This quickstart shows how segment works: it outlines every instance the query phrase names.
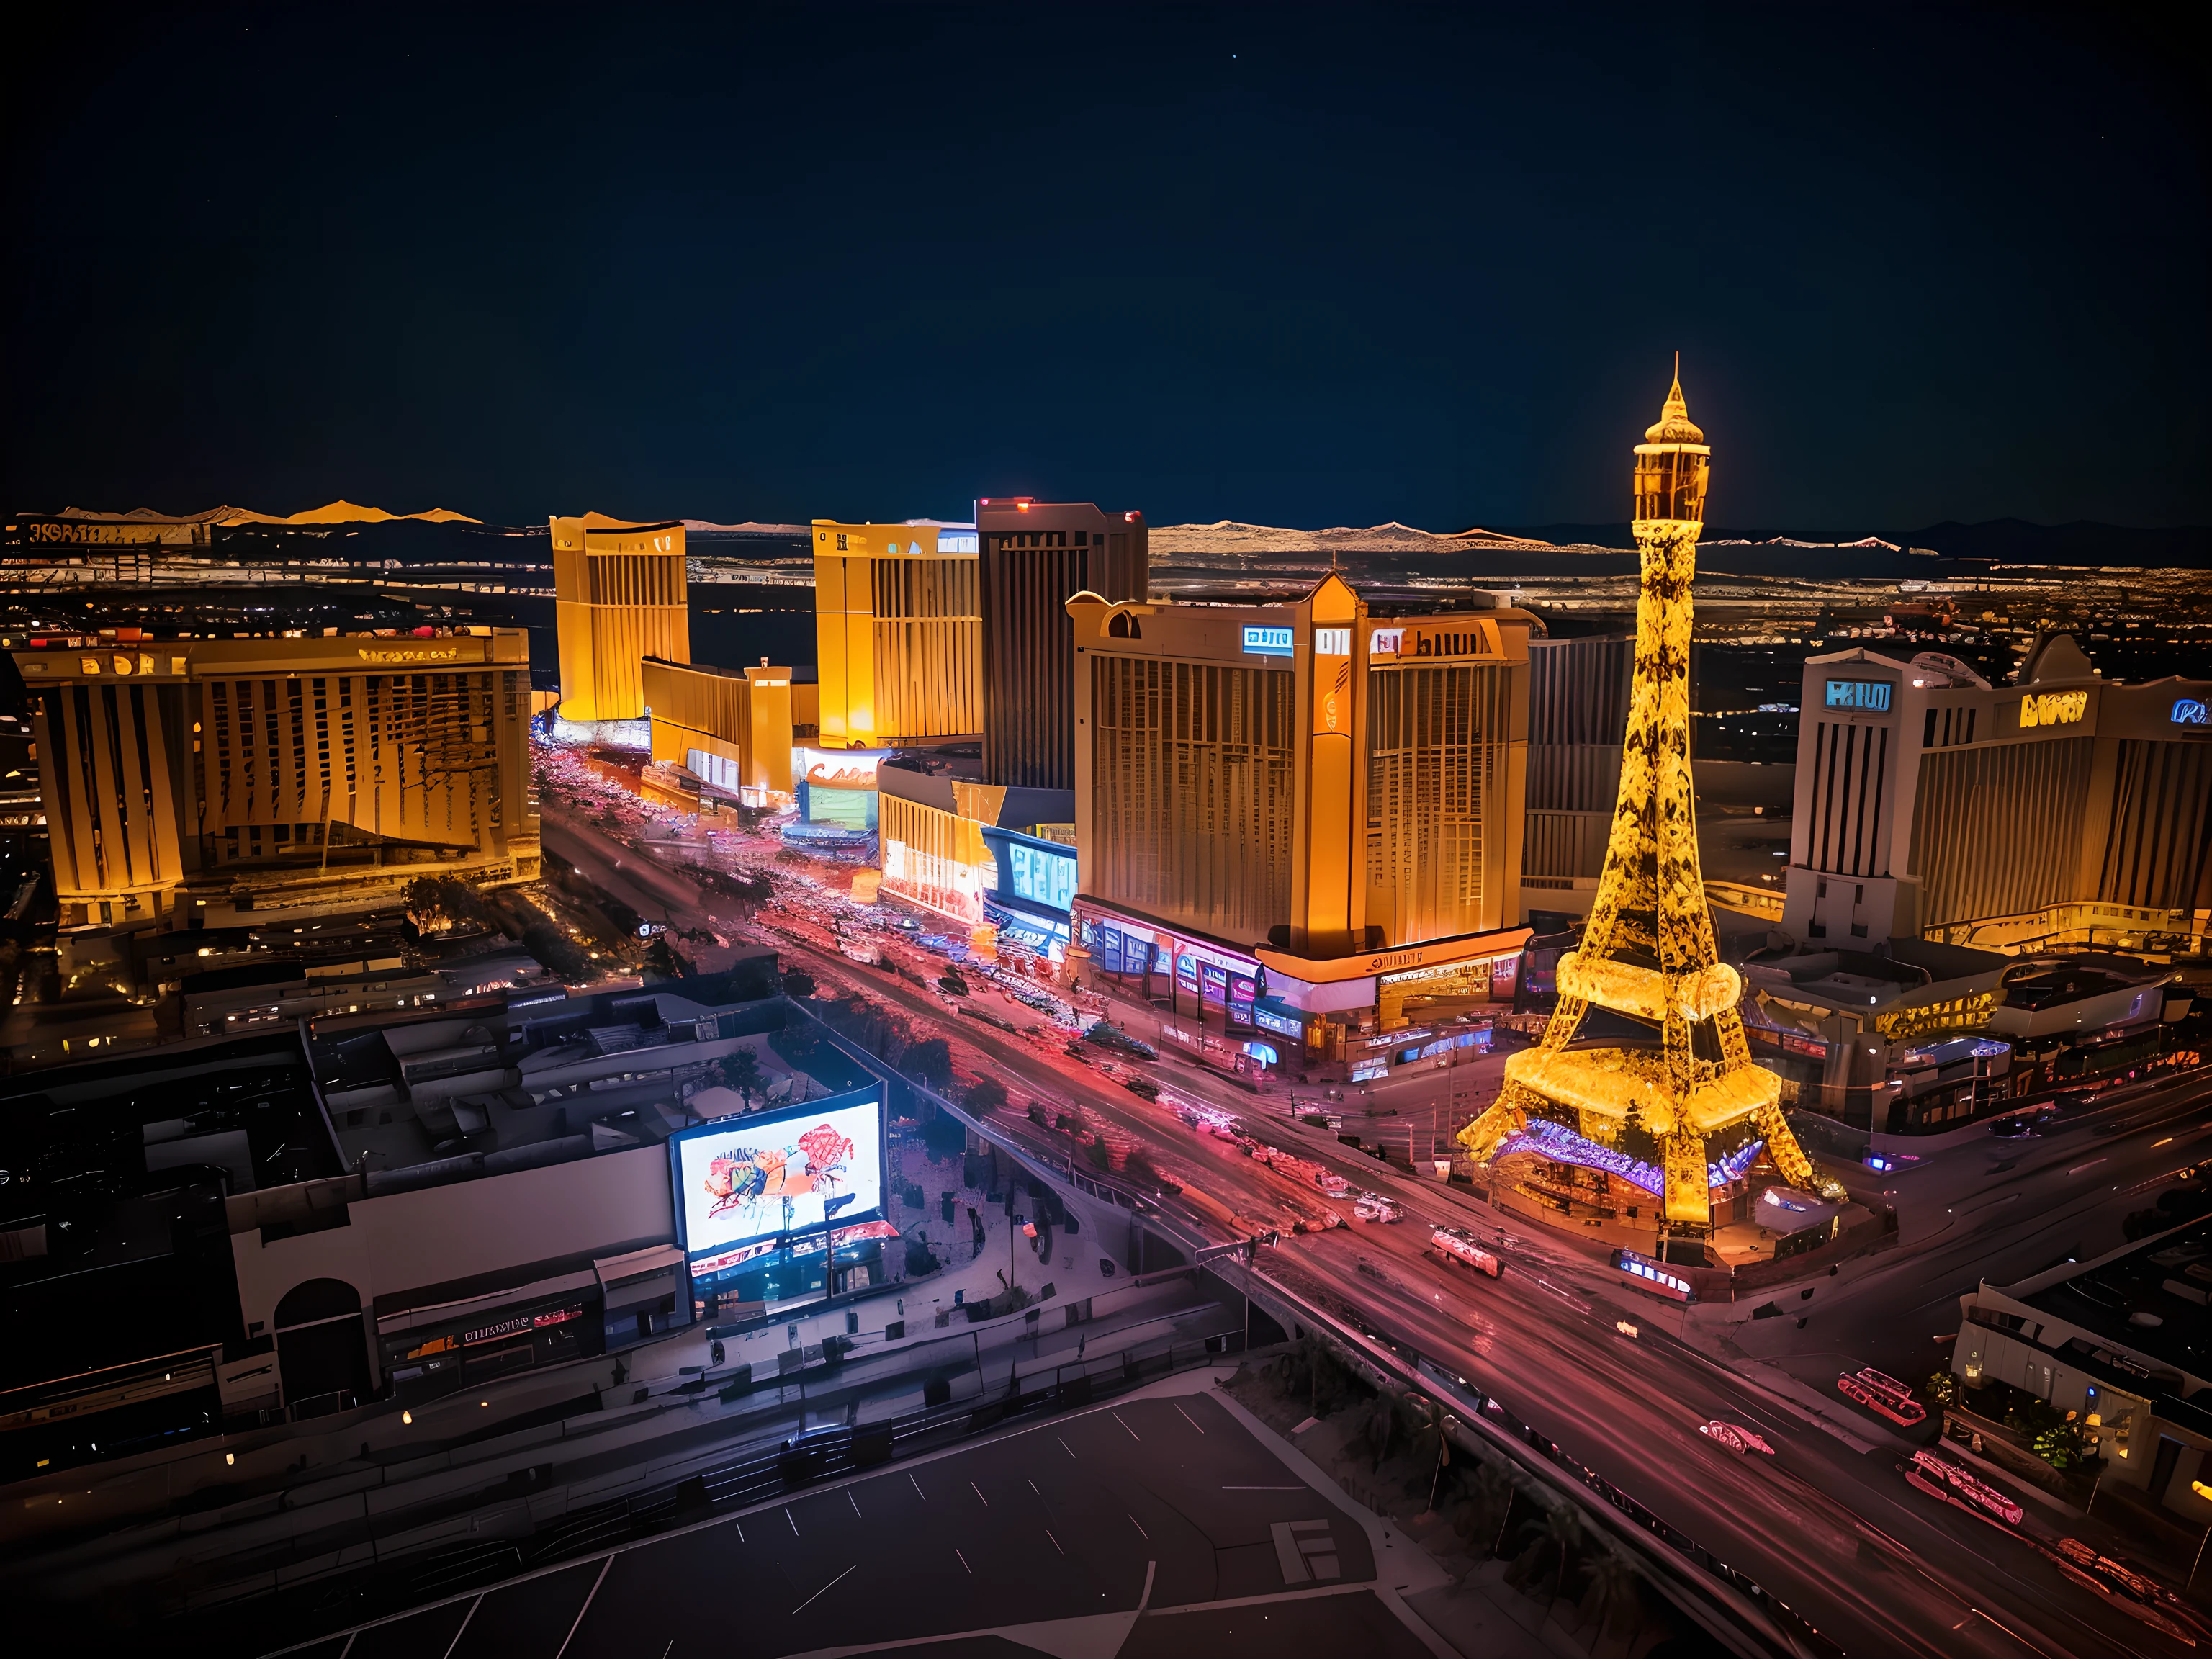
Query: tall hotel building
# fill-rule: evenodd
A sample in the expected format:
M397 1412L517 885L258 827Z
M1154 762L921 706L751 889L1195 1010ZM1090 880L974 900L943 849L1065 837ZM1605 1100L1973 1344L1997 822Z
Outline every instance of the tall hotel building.
M1261 605L1151 605L1082 593L1066 605L1073 623L1075 815L1080 861L1074 915L1088 971L1111 975L1233 1033L1246 1028L1303 1042L1308 1060L1348 1058L1347 1034L1402 1032L1420 1015L1504 994L1526 929L1518 927L1531 617L1515 610L1378 617L1334 574L1297 601Z
M1613 823L1629 713L1635 641L1633 634L1614 634L1573 638L1530 640L1527 816L1521 868L1525 904L1528 911L1586 915L1594 901Z
M373 892L428 873L482 880L535 877L539 867L538 820L529 791L527 631L483 628L434 637L345 636L146 640L128 630L91 637L35 636L11 653L31 697L63 925L134 924L209 905L268 908Z
M646 656L680 664L690 661L684 526L680 522L629 523L592 513L579 518L551 518L562 720L577 723L636 720L646 712L640 665Z
M1066 791L1076 788L1076 664L1066 601L1088 592L1109 601L1143 601L1148 594L1148 528L1139 512L1103 513L1092 504L1043 503L1025 496L979 501L977 504L982 635L983 781L991 785Z
M1813 950L1861 948L1893 935L2002 950L2036 949L2058 941L2203 952L2212 910L2212 683L2171 679L2130 686L2101 680L2069 635L2040 638L2010 686L1993 687L1957 660L1930 652L1902 662L1863 648L1810 658L1804 667L1791 854L1783 927Z
M845 524L817 520L813 523L820 744L830 750L976 741L982 731L982 634L976 532L973 527L915 521L900 525Z

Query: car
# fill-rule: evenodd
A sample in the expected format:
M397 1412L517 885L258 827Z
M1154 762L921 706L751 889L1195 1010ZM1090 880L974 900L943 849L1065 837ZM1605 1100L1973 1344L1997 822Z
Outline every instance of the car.
M778 1473L788 1483L814 1479L824 1472L834 1455L848 1447L852 1431L842 1425L824 1425L808 1429L781 1443L778 1457Z
M1147 1101L1157 1101L1160 1092L1158 1085L1142 1078L1130 1077L1123 1079L1121 1086Z

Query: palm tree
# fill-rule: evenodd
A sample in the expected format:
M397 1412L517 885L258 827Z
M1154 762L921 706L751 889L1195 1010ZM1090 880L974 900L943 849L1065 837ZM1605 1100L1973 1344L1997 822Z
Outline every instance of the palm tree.
M1412 1444L1417 1456L1426 1455L1432 1444L1436 1459L1428 1510L1433 1514L1437 1491L1443 1468L1450 1462L1450 1434L1459 1427L1458 1420L1437 1401L1425 1395L1408 1395L1405 1400L1413 1420Z
M1373 1454L1372 1472L1379 1471L1401 1428L1398 1401L1387 1389L1377 1394L1369 1406L1362 1427L1363 1436Z
M1468 1547L1469 1564L1454 1582L1455 1593L1484 1559L1495 1554L1507 1518L1510 1515L1515 1487L1510 1467L1498 1462L1477 1462L1470 1494L1455 1508L1454 1527Z
M1557 1552L1554 1594L1551 1600L1556 1601L1563 1592L1565 1574L1572 1552L1582 1541L1581 1524L1577 1512L1564 1501L1551 1507L1542 1519L1526 1523L1523 1532L1536 1535L1538 1548L1548 1546Z
M1617 1552L1608 1549L1599 1554L1591 1567L1590 1616L1598 1626L1595 1640L1602 1641L1610 1617L1615 1610L1633 1601L1638 1575L1635 1567Z

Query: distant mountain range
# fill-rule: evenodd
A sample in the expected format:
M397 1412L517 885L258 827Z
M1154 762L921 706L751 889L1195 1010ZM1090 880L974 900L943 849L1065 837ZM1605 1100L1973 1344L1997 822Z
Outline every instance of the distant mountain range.
M1984 559L2010 562L2141 568L2212 568L2212 526L2138 528L2083 520L2055 526L2039 525L2014 518L1972 524L1950 521L1877 538L1821 538L1797 531L1707 527L1703 540L1844 549L1857 544L1925 550L1954 559ZM1517 528L1510 533L1524 538L1626 550L1635 545L1628 522L1610 524L1555 524Z

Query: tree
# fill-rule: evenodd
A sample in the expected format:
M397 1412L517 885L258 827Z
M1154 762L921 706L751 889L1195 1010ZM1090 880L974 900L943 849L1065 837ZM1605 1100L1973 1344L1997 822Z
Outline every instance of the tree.
M1523 1527L1524 1534L1534 1535L1538 1553L1548 1549L1556 1555L1554 1590L1551 1600L1556 1601L1564 1590L1565 1576L1573 1553L1582 1540L1581 1525L1578 1514L1570 1504L1562 1502L1553 1504L1540 1521L1531 1521Z
M408 919L422 933L440 932L464 923L481 921L484 914L483 900L473 887L452 877L419 877L407 883L400 894Z
M547 919L543 918L523 929L522 942L533 958L565 985L576 986L588 983L598 975L598 968L586 951Z
M1609 1549L1598 1555L1592 1565L1589 1613L1597 1627L1597 1640L1602 1643L1613 1612L1625 1606L1632 1607L1636 1598L1638 1575L1635 1567L1620 1554Z
M1932 1373L1924 1386L1924 1392L1940 1405L1946 1406L1956 1404L1961 1391L1960 1381L1956 1375L1948 1368L1942 1368Z
M1458 1420L1439 1403L1423 1395L1407 1395L1405 1401L1413 1422L1412 1443L1416 1457L1427 1457L1432 1451L1435 1460L1429 1509L1434 1510L1437 1490L1443 1469L1450 1462L1450 1435L1458 1426Z
M944 1038L931 1038L911 1045L903 1058L902 1070L916 1080L941 1090L950 1086L952 1076L949 1044Z
M644 954L644 964L648 978L661 980L690 978L695 972L694 964L673 949L664 934L654 937Z
M751 1092L763 1087L765 1080L758 1058L750 1048L739 1048L726 1056L721 1063L721 1072L726 1085L737 1091L749 1109Z
M969 1085L964 1093L964 1103L970 1110L979 1114L1003 1109L1007 1103L1008 1097L1006 1087L994 1078L984 1077Z
M1391 1392L1386 1389L1378 1393L1369 1404L1361 1421L1361 1434L1372 1455L1371 1472L1379 1471L1399 1433L1401 1426L1398 1401Z

